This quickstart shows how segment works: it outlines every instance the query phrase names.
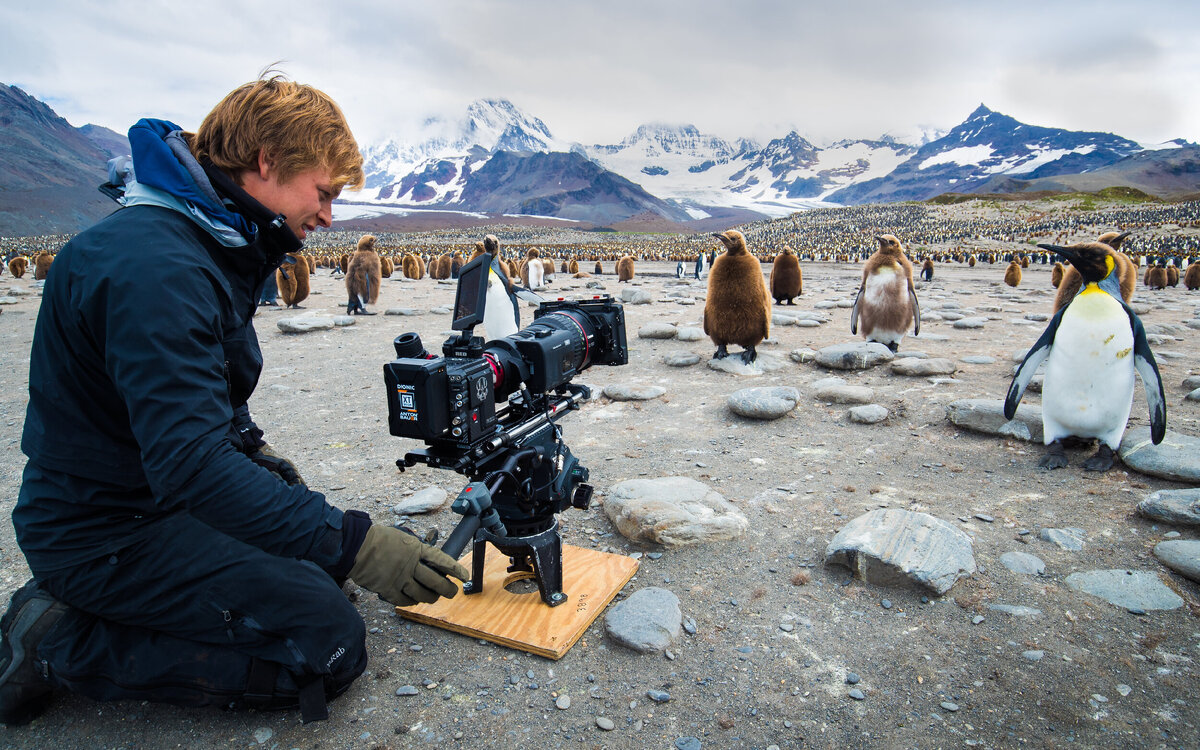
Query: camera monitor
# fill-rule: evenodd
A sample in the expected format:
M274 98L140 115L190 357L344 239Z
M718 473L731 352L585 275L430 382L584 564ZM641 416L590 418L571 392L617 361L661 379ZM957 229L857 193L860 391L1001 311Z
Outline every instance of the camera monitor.
M469 331L483 321L489 272L493 255L484 253L460 268L459 281L453 311L454 318L451 328L458 331Z

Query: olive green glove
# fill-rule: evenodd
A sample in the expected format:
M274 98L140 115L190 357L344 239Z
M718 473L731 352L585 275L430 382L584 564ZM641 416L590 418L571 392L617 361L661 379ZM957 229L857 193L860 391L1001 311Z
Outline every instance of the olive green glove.
M391 527L372 525L367 531L349 575L359 585L378 594L383 599L399 606L407 606L418 603L434 603L440 596L451 598L457 594L459 588L446 577L451 575L463 581L468 580L470 573L464 566L436 548L425 544L413 535Z

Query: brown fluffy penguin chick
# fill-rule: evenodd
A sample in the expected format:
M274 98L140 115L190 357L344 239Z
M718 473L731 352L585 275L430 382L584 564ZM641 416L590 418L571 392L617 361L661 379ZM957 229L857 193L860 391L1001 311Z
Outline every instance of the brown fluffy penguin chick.
M48 252L43 252L35 257L34 262L34 280L44 280L46 277L55 257Z
M783 304L794 305L793 299L802 293L802 272L797 257L790 248L786 248L774 258L770 278L770 284L771 296L777 304Z
M1019 262L1014 260L1009 263L1004 274L1004 283L1012 287L1018 287L1022 279L1022 271Z
M21 256L18 256L9 261L8 266L8 270L13 277L18 279L22 278L26 271L28 263L27 259Z
M597 275L603 275L604 271L603 270L603 266L601 261L597 261L595 265L594 273Z
M418 261L416 256L410 253L406 253L402 258L401 268L404 276L409 279L416 279L420 278L418 274L419 272Z
M305 255L305 259L308 265L309 274L312 275L316 273L316 268L317 268L315 256Z
M369 314L366 309L367 304L377 303L382 277L382 266L380 258L375 249L376 239L374 235L366 235L359 239L357 249L349 260L345 281L348 294L347 314Z
M923 281L930 282L933 280L934 274L934 264L932 258L927 258L923 261L920 275Z
M394 264L391 258L384 256L380 256L381 267L381 271L383 278L390 278L394 270Z
M1054 288L1059 288L1064 278L1064 268L1062 262L1056 262L1052 268L1051 283Z
M457 278L459 271L466 261L461 253L455 252L451 258L451 278Z
M914 334L919 334L920 312L913 284L913 268L897 238L890 234L875 237L881 247L867 260L863 270L862 282L851 312L851 332L857 334L861 318L862 334L866 340L884 344L896 352L910 324L914 326Z
M1179 273L1177 268L1173 265L1170 265L1166 267L1167 273L1167 285L1171 287L1176 287L1179 282Z
M284 262L276 271L276 279L279 297L283 302L285 308L301 309L299 303L305 300L309 294L310 289L306 261L297 253L288 253L287 257L295 262L291 263Z
M1151 289L1163 289L1167 286L1168 276L1165 266L1157 265L1150 268L1146 276L1146 286Z
M632 256L626 255L618 260L616 268L619 282L630 281L635 275L634 260Z
M349 254L343 254L339 256L338 262L338 266L343 274L345 272L348 266L349 258Z
M759 260L748 252L743 235L734 229L715 235L727 248L726 252L719 256L711 268L704 311L703 330L718 347L713 359L728 357L727 344L737 344L743 347L742 360L747 364L757 359L756 346L769 335L769 328L772 312L772 300L767 290Z
M1184 275L1183 282L1187 290L1192 291L1200 288L1200 262L1193 262L1188 267Z
M568 265L567 273L574 275L580 273L580 269L579 264L577 260L571 260Z
M1118 251L1128 233L1105 232L1096 240L1111 248L1122 297L1127 304L1132 302L1137 280L1137 266L1126 254ZM1055 298L1052 312L1057 313L1061 308L1070 303L1078 293L1081 287L1081 276L1074 266L1068 265L1064 269L1061 282L1057 285L1058 291Z

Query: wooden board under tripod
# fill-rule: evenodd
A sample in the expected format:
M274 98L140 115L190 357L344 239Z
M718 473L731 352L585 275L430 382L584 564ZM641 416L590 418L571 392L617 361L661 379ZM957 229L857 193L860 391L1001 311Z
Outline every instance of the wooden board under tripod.
M504 587L522 578L532 578L532 573L508 573L509 558L490 546L485 560L483 593L466 595L461 592L451 599L443 598L434 603L395 608L402 617L557 660L566 654L637 570L639 563L633 558L563 544L563 590L568 598L566 603L550 608L541 599L535 584L531 593L514 594ZM469 553L461 561L470 571L472 558Z

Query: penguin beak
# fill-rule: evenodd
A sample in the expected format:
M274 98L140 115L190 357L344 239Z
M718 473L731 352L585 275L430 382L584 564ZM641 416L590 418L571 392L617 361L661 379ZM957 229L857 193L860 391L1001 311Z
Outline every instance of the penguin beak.
M1077 265L1078 256L1074 251L1069 248L1065 247L1047 244L1039 244L1037 247L1051 251L1063 257L1073 265Z
M883 237L881 236L874 236L874 239L878 242L883 242Z
M1118 244L1122 243L1129 235L1130 237L1131 232L1124 232L1113 240Z

